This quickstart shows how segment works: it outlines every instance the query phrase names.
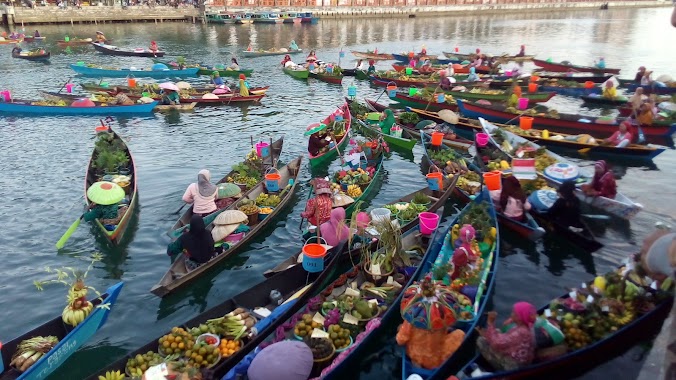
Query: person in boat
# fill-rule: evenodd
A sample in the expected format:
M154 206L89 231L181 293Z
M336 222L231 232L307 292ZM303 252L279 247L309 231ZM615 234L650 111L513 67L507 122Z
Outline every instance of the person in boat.
M231 60L231 64L228 68L229 70L238 71L240 70L240 67L237 60L233 57Z
M294 39L290 42L289 49L289 50L294 51L299 50L299 48Z
M470 67L478 67L482 65L484 61L481 54L478 54L476 58L470 65Z
M525 45L522 45L521 44L519 53L514 56L519 57L524 57L526 55L525 50Z
M207 230L202 216L194 213L191 217L189 228L185 229L182 235L175 241L169 244L167 248L167 255L173 258L182 253L186 256L185 263L188 269L192 270L209 261L215 255L214 242L211 232Z
M306 62L311 63L313 63L317 61L318 60L317 58L314 50L312 50L308 55L306 58Z
M422 45L421 52L420 51L420 56L426 56L427 54L426 46L424 45Z
M641 106L647 98L644 94L644 90L643 87L638 87L633 95L630 97L629 102L634 112L638 112Z
M346 213L344 207L338 207L331 210L329 221L325 222L320 225L320 229L321 237L325 239L327 244L331 246L337 246L340 241L348 239L350 234L350 230L347 225L345 220L346 218Z
M370 75L372 75L376 73L375 62L374 60L370 60L369 62L369 66L367 70L367 74Z
M668 228L659 228L647 237L645 238L639 254L641 267L652 278L658 281L663 281L669 277L676 280L676 233Z
M476 68L474 67L470 67L469 72L469 74L466 79L467 82L473 82L478 81L480 80L478 75L476 73Z
M391 131L391 128L395 125L396 121L396 119L392 110L388 108L389 109L386 109L381 117L382 119L380 122L380 128L383 134L388 135L390 135Z
M177 91L172 90L168 89L162 89L161 91L161 95L162 95L160 103L163 105L176 105L180 104L180 97Z
M511 317L504 322L503 326L509 329L505 332L500 332L495 325L497 313L493 311L488 313L486 329L479 329L480 336L477 340L477 347L483 357L497 370L513 370L530 364L534 361L536 347L535 343L534 326L537 316L537 310L532 304L525 302L518 302L514 304Z
M648 126L652 125L654 119L655 113L652 105L649 101L642 104L637 113L636 119L639 125L643 125Z
M239 77L239 92L240 96L245 96L243 97L249 96L249 87L246 81L246 77L244 74L240 74Z
M453 68L453 63L449 63L447 66L446 70L445 71L448 78L452 77L455 75L454 66Z
M512 175L503 179L500 194L499 203L500 209L504 215L514 220L522 222L526 220L526 212L531 209L531 205L528 201L518 179Z
M308 219L309 223L314 226L320 226L324 223L330 220L331 216L332 206L333 205L331 197L332 193L330 189L330 183L326 180L322 178L315 178L313 181L314 191L316 196L307 201L305 210L301 213L301 217Z
M101 31L97 31L96 34L96 41L100 43L106 43L107 41L106 37L105 36Z
M281 65L282 67L286 67L286 63L289 62L291 62L291 58L289 54L286 54L281 62Z
M641 78L640 83L641 86L651 86L653 83L653 81L651 77L652 71L648 71L646 70Z
M512 94L509 99L508 102L508 106L511 107L517 107L518 105L518 99L522 97L522 90L520 86L516 85L516 83L515 82L512 88Z
M600 160L594 163L595 173L591 183L582 185L581 188L584 193L589 196L600 196L614 199L617 193L617 185L613 173L609 168L607 164L604 160Z
M223 79L220 75L220 71L216 70L212 72L212 76L211 81L214 86L218 87L225 86L225 83Z
M613 81L609 80L605 82L605 85L602 93L602 97L608 99L612 100L616 98L617 96L617 91Z
M83 215L83 219L88 222L98 219L105 226L115 226L118 224L128 208L128 206L120 206L119 201L113 204L107 205L98 204L94 202L91 202L88 207L86 212Z
M117 87L116 86L113 90L112 94L114 95L114 99L108 104L119 105L133 105L135 104L133 100L132 100L123 92Z
M361 59L359 59L355 66L355 69L358 70L364 70L365 66L363 60Z
M635 76L634 81L635 84L641 84L641 81L646 71L646 67L644 66L640 66Z
M605 69L606 67L606 65L604 57L600 57L599 61L596 63L596 67L600 69Z
M246 51L250 51L249 52L253 51L252 45L250 44L248 44Z
M14 55L18 55L22 52L22 48L18 45L20 44L15 44L12 50L12 54Z
M606 144L617 147L625 147L629 145L633 139L632 135L629 131L630 122L626 121L621 122L619 126L617 131L613 133L610 137L604 140Z
M551 207L546 212L547 216L559 224L567 227L571 227L577 229L583 227L580 218L580 202L575 193L576 186L573 180L567 180L562 183L557 191L559 197Z
M206 216L217 210L215 202L218 192L218 187L210 182L211 175L209 170L204 169L198 172L198 181L195 183L191 183L187 188L182 198L183 201L187 203L192 203L193 207L193 213L197 214L202 217Z
M156 52L159 51L158 45L157 45L156 41L151 41L150 48L148 49L152 52Z
M319 131L311 135L310 134L308 145L308 152L313 156L317 156L329 145L330 141L326 139L327 135L325 131Z
M40 38L41 36L38 30L35 30L34 35L33 37L36 38Z
M452 83L450 79L447 75L445 70L441 70L439 73L440 77L440 88L444 90L450 90L452 87Z

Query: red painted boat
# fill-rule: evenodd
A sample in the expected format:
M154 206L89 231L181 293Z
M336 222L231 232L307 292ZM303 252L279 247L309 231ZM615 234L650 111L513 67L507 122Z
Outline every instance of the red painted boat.
M600 74L619 74L621 69L609 68L602 68L587 66L580 66L571 64L561 63L556 63L550 62L543 60L533 59L533 63L537 66L542 68L546 71L555 72L567 72L571 70L577 72L591 73Z
M340 85L342 83L343 75L342 74L338 75L333 74L321 73L322 74L310 72L309 76L318 80L329 83L336 84Z
M556 132L578 134L589 134L596 138L607 138L617 130L617 124L611 124L599 123L593 120L595 118L579 115L575 115L559 114L559 118L554 118L544 115L527 115L533 118L533 126L542 129L546 129ZM460 111L465 117L477 119L480 117L492 122L511 124L519 124L519 116L504 110L505 106L486 106L468 102L457 99L456 101ZM669 126L665 125L649 126L643 126L643 132L646 137L670 137L676 130L676 124ZM586 119L590 122L581 121Z
M463 66L458 64L454 64L453 66L455 74L469 74L470 70L470 65ZM489 74L491 70L489 66L478 66L476 69L476 73L481 74ZM399 72L403 71L410 66L406 65L396 64L396 63L391 65L395 70ZM439 67L432 66L430 70L425 72L431 73L445 68L447 66L437 66ZM423 68L417 68L416 70L420 71Z

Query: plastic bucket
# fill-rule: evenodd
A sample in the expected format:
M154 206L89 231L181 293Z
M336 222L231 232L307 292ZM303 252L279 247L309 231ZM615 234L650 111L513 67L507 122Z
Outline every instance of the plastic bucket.
M259 211L259 220L263 220L271 214L268 213L260 213ZM273 208L272 208L273 210L275 209Z
M510 77L512 76L513 72L510 70L508 70L504 72L504 75Z
M391 211L385 208L375 208L370 212L371 220L376 222L379 221L389 221L391 218Z
M584 84L584 88L586 89L590 89L594 88L595 84L593 81L586 81Z
M317 239L316 237L312 237L306 241L302 249L303 257L302 264L304 269L309 272L313 273L320 272L324 269L324 258L327 252L326 248L322 244L314 243L309 243L307 242L313 239ZM324 241L324 244L326 244L325 240L321 238L319 239Z
M489 140L489 138L488 134L484 133L477 133L475 138L476 142L479 147L485 147L487 144Z
M266 157L270 155L270 150L269 146L270 144L266 142L258 142L255 146L257 154L260 158Z
M522 130L528 130L532 128L533 122L533 117L525 116L521 116L519 119L519 125Z
M489 191L501 190L501 178L502 176L500 171L493 171L489 172L483 173L484 182Z
M330 74L334 73L333 72L333 67L329 66L327 67L326 68L326 72Z
M382 114L378 112L372 112L367 114L367 120L372 121L379 121Z
M406 75L411 75L413 71L414 70L410 67L406 67L405 71Z
M538 88L538 84L536 83L529 83L528 87L528 91L531 93L533 93L537 92Z
M136 87L136 79L132 77L128 77L127 80L128 86L132 88Z
M445 94L441 93L436 95L436 99L437 103L444 103L445 101Z
M436 132L436 131L431 134L431 144L434 146L441 146L444 138L445 134L441 132Z
M272 169L268 169L268 173L265 174L265 185L268 191L271 192L275 192L279 191L279 183L281 179L281 175L280 175L278 170L274 168L270 168Z
M528 107L529 100L526 98L519 98L518 101L518 108L521 110L526 110Z
M356 86L349 86L348 89L348 96L353 97L355 97L357 94L357 90Z
M439 215L429 212L422 212L419 214L420 224L420 230L421 234L426 235L431 235L435 231L438 226L439 219Z
M397 88L396 84L391 84L393 85L388 84L386 88L387 89L388 97L395 97L397 92Z
M409 90L408 94L409 96L413 96L417 94L417 88L415 87L410 87Z
M11 102L11 95L10 91L6 90L1 92L0 93L0 94L5 102Z
M244 237L244 233L243 232L241 233L235 233L231 234L226 237L225 237L224 241L230 243L236 243L240 241Z
M533 75L530 77L530 81L532 82L536 82L540 80L540 77L536 76L537 75Z
M439 191L443 190L443 173L439 171L438 167L436 172L430 172L426 175L428 186L432 191ZM433 167L429 169L431 170L436 167Z
M72 92L74 85L73 83L67 83L65 86L67 93L72 93Z

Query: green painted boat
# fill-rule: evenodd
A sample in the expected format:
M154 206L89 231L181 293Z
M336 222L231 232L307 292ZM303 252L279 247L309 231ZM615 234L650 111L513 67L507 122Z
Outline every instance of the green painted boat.
M491 94L478 92L464 91L444 91L446 95L450 95L455 98L477 100L484 100L502 102L508 101L512 94L507 91L500 91L500 93ZM554 92L537 92L533 93L529 92L524 92L521 97L529 99L529 103L546 102L557 94ZM495 92L500 90L491 90Z
M361 80L369 80L369 76L367 72L364 70L356 70L355 74L355 78Z
M340 85L344 76L341 74L316 73L310 72L309 75L311 77L319 80L325 82Z
M310 155L309 159L311 167L314 167L326 164L333 160L338 154L338 150L342 153L349 140L350 131L352 122L352 117L347 103L346 103L339 107L343 113L345 122L345 133L341 140L337 143L338 149L333 147L326 152L322 154L315 156ZM331 122L331 115L321 122L327 125Z
M211 68L194 64L192 65L185 65L188 67L198 67L199 69L196 75L212 75L213 71L218 71L220 76L225 77L233 77L237 78L240 74L244 74L246 77L250 77L254 71L253 69L233 70L229 70L225 68L221 69ZM153 59L153 62L163 64L174 68L178 67L178 63L174 61L168 60L157 59ZM221 65L224 67L226 65Z
M418 139L413 139L411 135L402 126L402 137L398 137L390 135L383 134L377 126L373 126L362 120L355 118L356 122L355 129L362 134L368 137L373 137L382 136L383 140L388 143L392 147L398 147L407 150L412 150Z
M305 69L299 69L283 68L284 73L285 73L297 79L307 79L309 76L309 70Z

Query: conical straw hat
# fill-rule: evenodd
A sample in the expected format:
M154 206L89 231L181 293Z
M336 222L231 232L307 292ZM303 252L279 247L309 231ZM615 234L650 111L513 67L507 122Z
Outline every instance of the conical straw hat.
M438 112L438 114L439 118L450 124L455 124L459 122L459 118L457 114L450 110L444 109Z
M226 210L217 216L213 223L217 226L228 225L236 225L242 223L248 219L247 215L241 211L237 210Z

